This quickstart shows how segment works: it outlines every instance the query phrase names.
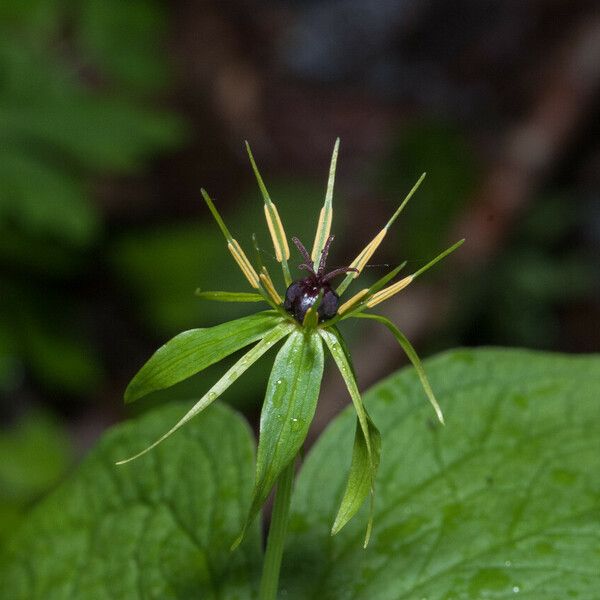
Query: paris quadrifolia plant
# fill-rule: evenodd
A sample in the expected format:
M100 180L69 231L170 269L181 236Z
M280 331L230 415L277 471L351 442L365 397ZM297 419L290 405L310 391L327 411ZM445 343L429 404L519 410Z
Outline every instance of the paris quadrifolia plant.
M245 524L231 549L242 541L247 527L257 516L274 486L276 492L261 581L260 598L275 598L289 510L295 463L306 437L316 409L324 367L324 347L330 352L343 378L356 412L356 429L347 483L330 534L338 534L368 498L370 507L364 543L367 547L373 524L373 509L376 475L380 459L380 435L363 404L356 380L350 353L339 328L343 321L352 318L371 319L387 327L414 365L424 391L441 423L443 416L416 352L404 334L386 317L370 311L410 285L422 274L461 245L461 240L412 273L395 280L407 263L400 264L375 283L342 300L350 284L357 279L424 178L419 179L384 226L349 265L328 271L326 266L329 249L334 238L331 234L333 189L339 145L338 139L334 146L324 204L320 213L311 253L295 236L291 238L303 262L299 266L305 276L294 281L290 269L290 245L277 209L266 188L248 144L246 149L264 201L264 211L276 258L281 266L286 289L283 294L278 291L267 267L263 264L255 237L256 260L253 264L225 223L207 192L201 194L225 238L228 249L251 288L252 292L198 291L196 295L205 300L267 304L269 309L213 327L185 331L163 345L137 373L126 389L125 402L131 402L151 392L169 387L195 374L246 346L253 345L165 434L144 450L118 464L128 463L150 451L210 405L264 354L285 339L275 358L261 412L254 490Z

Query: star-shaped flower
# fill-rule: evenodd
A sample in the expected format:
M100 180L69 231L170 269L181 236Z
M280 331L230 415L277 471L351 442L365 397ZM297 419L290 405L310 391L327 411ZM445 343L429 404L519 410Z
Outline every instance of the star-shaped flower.
M117 464L124 464L148 452L213 402L271 347L285 339L274 361L261 414L254 493L246 525L257 515L281 473L293 462L303 444L316 409L324 365L324 341L341 373L357 413L357 423L348 483L331 531L334 535L354 516L367 497L371 496L371 510L365 540L366 547L371 531L375 480L380 458L380 434L364 407L358 388L348 348L337 325L348 318L364 318L378 321L389 329L414 365L424 390L442 424L443 416L416 352L404 334L388 319L369 310L407 287L419 276L462 244L462 239L416 271L392 283L406 263L401 264L371 286L362 289L343 302L341 298L354 279L358 278L396 219L420 185L425 175L420 178L386 224L349 265L326 272L326 261L333 236L331 235L333 190L339 143L339 138L334 147L324 205L320 213L311 255L296 237L292 239L304 261L299 267L308 273L306 277L293 281L289 269L290 250L281 219L261 177L248 144L247 151L263 197L265 216L277 259L281 266L287 289L283 295L278 292L267 268L257 255L258 264L253 264L227 227L206 191L202 189L202 195L224 236L231 254L254 292L197 291L199 298L227 302L265 302L271 309L213 327L183 332L158 349L131 381L125 393L125 402L131 402L151 392L174 385L246 346L256 344L231 367L181 419L158 440L136 455ZM343 275L344 279L336 286L334 281Z

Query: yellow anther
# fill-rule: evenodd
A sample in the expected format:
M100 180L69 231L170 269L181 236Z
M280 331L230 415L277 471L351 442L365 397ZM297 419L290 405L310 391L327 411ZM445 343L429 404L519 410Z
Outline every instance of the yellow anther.
M260 279L262 282L264 288L273 301L278 305L282 305L282 300L275 288L275 287L266 269L263 266L263 270L260 275Z
M326 241L330 234L332 222L333 209L330 206L321 208L317 229L317 234L315 238L311 255L314 264L318 264L321 257L316 255L321 253L324 245L324 241Z
M287 260L290 256L290 252L285 232L277 209L274 203L264 203L264 210L267 223L272 240L277 261L281 263L284 258Z
M414 275L410 275L374 294L367 302L367 307L371 308L380 303L388 299L409 285L414 280Z
M338 308L338 314L342 315L350 310L356 306L365 296L368 292L370 288L366 288L359 291L347 301Z
M259 278L244 252L241 248L237 240L233 239L228 244L228 249L252 287L258 289L260 286Z
M387 234L387 229L383 228L363 250L353 262L350 266L358 270L356 272L350 274L356 279L364 268Z

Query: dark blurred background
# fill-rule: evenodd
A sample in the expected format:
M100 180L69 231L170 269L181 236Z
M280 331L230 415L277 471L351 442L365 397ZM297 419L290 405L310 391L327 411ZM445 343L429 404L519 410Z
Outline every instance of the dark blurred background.
M468 238L459 252L383 308L406 332L423 356L458 345L508 345L567 352L597 351L600 347L600 186L600 13L596 0L374 0L284 1L6 0L0 1L0 541L33 502L63 478L106 427L130 414L173 399L198 397L224 368L216 367L185 384L125 409L121 396L128 381L159 344L184 329L214 324L254 310L254 306L204 304L193 296L194 289L247 289L200 197L201 185L214 196L231 229L247 247L254 231L271 262L260 197L242 145L248 139L289 233L310 243L323 198L331 150L336 136L342 138L335 197L334 242L330 265L347 264L381 226L424 170L427 177L364 276L380 278L387 264L406 259L413 270L459 237ZM363 388L402 365L403 357L388 334L362 322L347 331ZM224 396L256 422L271 355ZM329 371L312 438L347 401L341 382Z

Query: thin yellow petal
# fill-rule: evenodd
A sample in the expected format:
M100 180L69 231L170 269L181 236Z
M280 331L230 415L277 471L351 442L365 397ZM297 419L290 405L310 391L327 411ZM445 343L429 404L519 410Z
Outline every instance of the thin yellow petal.
M228 248L233 257L242 271L242 272L249 282L251 286L257 289L260 287L260 281L258 276L236 239L232 239L228 244Z

